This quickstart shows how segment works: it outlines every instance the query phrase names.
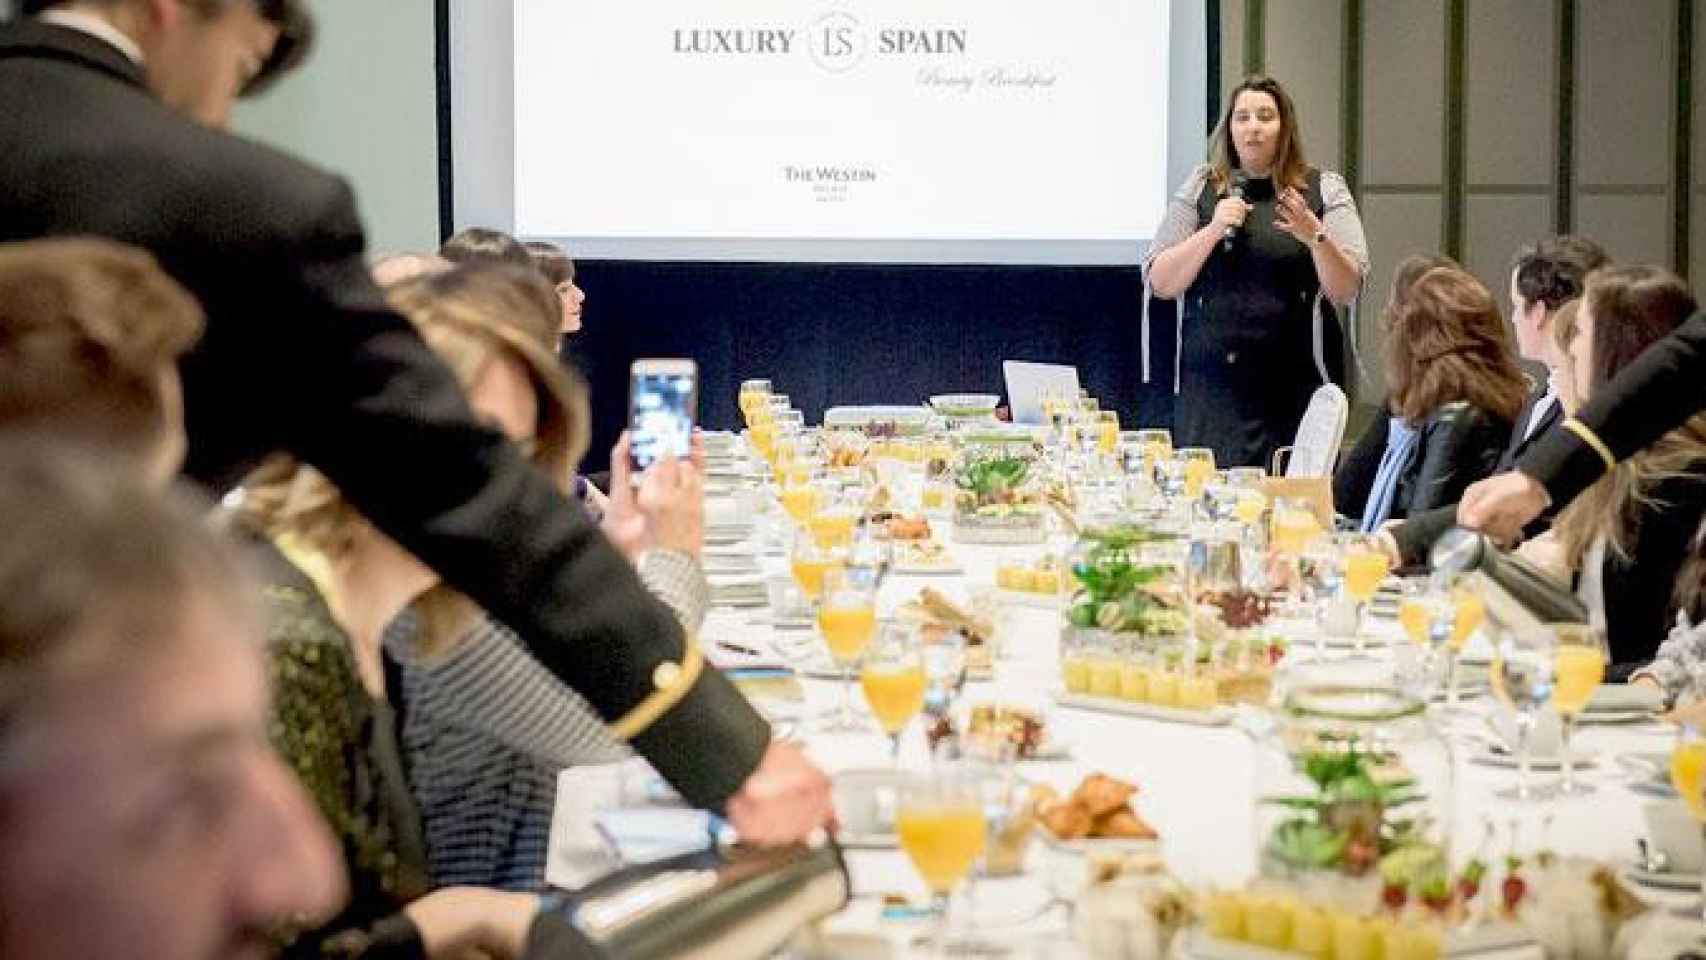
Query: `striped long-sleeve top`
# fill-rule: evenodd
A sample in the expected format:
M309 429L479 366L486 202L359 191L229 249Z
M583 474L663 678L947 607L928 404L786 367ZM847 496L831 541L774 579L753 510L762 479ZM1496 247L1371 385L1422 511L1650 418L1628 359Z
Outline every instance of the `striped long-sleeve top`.
M491 617L481 617L445 656L423 657L415 651L406 622L387 637L387 647L403 667L403 745L426 836L429 865L434 886L475 885L530 891L542 887L558 771L568 766L618 761L631 755L587 702L541 667L514 633ZM640 565L641 578L693 628L699 626L708 605L708 589L697 561L686 554L659 551L645 554Z

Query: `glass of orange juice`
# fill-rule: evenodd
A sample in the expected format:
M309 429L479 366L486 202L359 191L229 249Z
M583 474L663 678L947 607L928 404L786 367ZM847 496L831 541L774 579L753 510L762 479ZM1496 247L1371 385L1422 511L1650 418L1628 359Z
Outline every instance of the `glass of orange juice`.
M740 410L749 427L754 412L765 403L765 399L773 392L771 381L767 379L749 379L743 381L740 386L737 401Z
M1351 534L1343 537L1342 542L1345 593L1355 605L1355 647L1358 654L1363 652L1367 607L1391 570L1391 559L1372 535Z
M800 531L795 536L790 557L790 567L792 575L810 602L817 604L824 590L824 582L828 571L845 567L848 553L845 549L821 546L807 531Z
M1670 780L1696 822L1706 829L1706 729L1694 724L1679 725L1670 761ZM1703 922L1706 922L1706 901L1703 901ZM1706 879L1703 879L1703 893L1706 893Z
M1098 452L1105 456L1113 456L1119 444L1120 426L1118 412L1113 410L1099 410L1096 415L1098 447Z
M1207 448L1194 447L1178 449L1177 457L1182 463L1184 491L1186 498L1194 500L1201 496L1205 485L1212 479L1215 471L1215 460L1213 451Z
M783 476L784 484L781 488L778 497L783 509L799 528L804 529L814 515L825 507L829 497L830 489L827 483L793 474Z
M823 732L854 733L868 731L868 726L855 714L852 697L855 668L875 637L877 628L875 612L875 578L870 571L838 566L826 570L823 575L817 615L818 625L831 659L841 669L843 692L842 704L838 713L821 718L820 728Z
M859 510L851 503L836 503L826 500L817 512L806 519L805 526L820 544L826 547L850 547L854 545L856 527L859 519Z
M1170 431L1166 429L1151 428L1136 430L1134 442L1142 452L1145 467L1151 478L1155 478L1156 472L1164 462L1171 459L1173 455L1173 444Z
M1558 792L1566 796L1581 796L1595 792L1591 785L1576 782L1573 771L1571 744L1576 721L1603 680L1608 658L1606 641L1603 632L1586 624L1559 624L1551 627L1556 643L1552 702L1561 719L1561 777Z
M1446 663L1446 712L1452 714L1462 712L1459 702L1458 665L1463 651L1471 638L1485 620L1485 605L1479 594L1463 583L1454 583L1448 577L1441 587L1446 590L1446 601L1442 610L1436 612L1435 629L1444 639Z
M931 936L933 956L945 956L948 950L949 908L952 893L965 881L986 847L988 826L983 789L987 771L971 764L940 763L929 773L909 778L900 786L895 828L901 847L931 895L934 926Z
M906 728L923 708L927 682L921 643L915 631L898 624L891 624L882 628L877 638L866 652L861 669L860 682L869 707L883 733L890 738L892 762L898 767L901 737Z

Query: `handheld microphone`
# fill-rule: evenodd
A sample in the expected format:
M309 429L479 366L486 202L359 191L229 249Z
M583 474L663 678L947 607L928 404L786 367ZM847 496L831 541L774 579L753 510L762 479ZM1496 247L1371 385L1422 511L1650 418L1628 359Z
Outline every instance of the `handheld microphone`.
M1228 198L1244 200L1248 178L1242 170L1232 172ZM1230 252L1236 236L1238 228L1233 225L1227 225L1223 232L1223 250Z

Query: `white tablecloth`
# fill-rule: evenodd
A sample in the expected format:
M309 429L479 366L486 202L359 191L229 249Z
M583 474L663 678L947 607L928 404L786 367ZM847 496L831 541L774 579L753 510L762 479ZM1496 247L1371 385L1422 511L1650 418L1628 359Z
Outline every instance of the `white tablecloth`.
M1054 706L1051 694L1058 686L1059 612L1015 605L1011 635L990 683L968 683L962 698L970 702L1011 699L1049 705L1052 735L1070 747L1069 759L1022 763L1021 776L1068 792L1088 773L1101 771L1139 784L1139 813L1159 830L1169 869L1189 884L1227 886L1244 883L1254 873L1253 768L1255 746L1235 727L1208 728ZM1578 754L1592 754L1595 764L1577 775L1599 789L1590 796L1521 807L1498 800L1493 791L1513 784L1516 772L1467 762L1461 750L1456 762L1459 848L1472 847L1481 834L1483 816L1493 814L1502 826L1520 817L1524 845L1532 851L1543 841L1558 853L1626 863L1643 831L1642 797L1628 788L1631 777L1614 759L1619 753L1669 750L1672 732L1658 723L1581 727L1575 740ZM832 933L888 941L897 957L910 954L905 945L925 929L924 923L881 919L880 896L896 892L924 904L926 891L899 850L855 850L848 853L855 900L829 927ZM991 585L997 562L1034 560L1042 547L983 547L952 544L966 572L950 577L890 576L879 598L879 614L889 613L930 584L964 600L975 587ZM888 765L888 743L882 736L815 736L804 726L801 735L812 758L830 772ZM1020 916L1046 899L1041 880L1034 877L983 882L978 893L977 916ZM1082 956L1081 948L1067 936L1062 912L1003 933L1023 956ZM706 642L725 637L752 646L767 646L772 632L764 610L717 609L706 624ZM807 716L840 703L838 683L804 678ZM903 750L903 765L921 767L926 760L922 736L915 723ZM764 556L766 572L785 573L782 556ZM1535 773L1536 783L1556 775Z

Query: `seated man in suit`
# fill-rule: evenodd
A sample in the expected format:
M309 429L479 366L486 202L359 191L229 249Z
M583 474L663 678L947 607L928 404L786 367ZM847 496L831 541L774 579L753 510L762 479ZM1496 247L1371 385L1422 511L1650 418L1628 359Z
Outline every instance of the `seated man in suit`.
M1587 273L1609 262L1604 250L1592 240L1571 234L1546 239L1519 251L1513 265L1510 282L1511 316L1520 355L1532 364L1547 365L1552 353L1552 324L1561 306L1580 296ZM1515 422L1509 443L1493 473L1510 471L1535 440L1563 418L1562 409L1549 377L1536 383ZM1453 503L1415 516L1386 530L1391 551L1401 558L1403 566L1425 565L1428 551L1437 538L1456 524L1457 504ZM1543 518L1524 533L1531 536L1545 530L1546 522Z

